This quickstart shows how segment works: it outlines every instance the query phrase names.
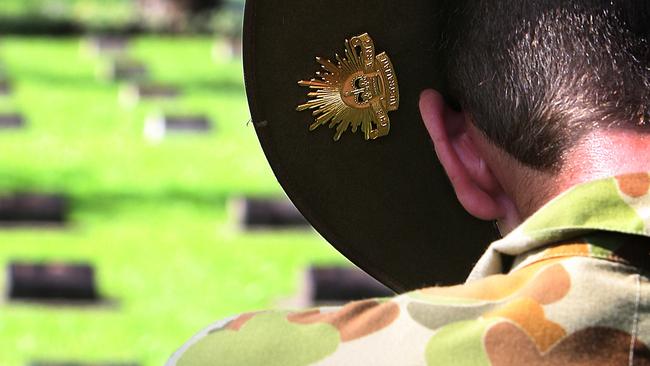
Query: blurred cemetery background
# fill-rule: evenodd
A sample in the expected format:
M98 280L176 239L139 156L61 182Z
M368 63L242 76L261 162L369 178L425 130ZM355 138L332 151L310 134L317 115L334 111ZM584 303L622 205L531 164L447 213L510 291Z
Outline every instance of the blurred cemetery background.
M259 147L247 110L240 55L241 20L244 0L218 1L166 0L0 0L0 288L0 366L44 365L162 365L173 351L202 327L231 314L272 307L302 307L317 302L380 294L384 290L371 286L360 293L349 287L365 280L358 274L343 273L338 267L308 269L310 265L350 267L349 263L304 223L287 203ZM332 290L330 285L343 283L350 286Z

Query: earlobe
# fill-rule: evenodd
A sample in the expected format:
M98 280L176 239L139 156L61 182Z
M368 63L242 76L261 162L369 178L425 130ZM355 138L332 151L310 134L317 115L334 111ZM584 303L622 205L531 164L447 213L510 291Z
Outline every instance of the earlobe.
M443 97L435 90L429 89L421 93L420 100L420 109L423 120L435 148L436 153L450 180L459 201L468 212L479 219L488 220L496 220L504 218L506 211L502 199L503 191L484 160L479 153L468 131L468 121L464 113L455 111L446 104Z

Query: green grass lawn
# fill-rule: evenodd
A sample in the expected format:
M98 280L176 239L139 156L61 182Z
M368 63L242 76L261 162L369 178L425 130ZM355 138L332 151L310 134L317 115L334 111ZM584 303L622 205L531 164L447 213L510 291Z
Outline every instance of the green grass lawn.
M100 290L108 299L108 305L96 308L48 307L13 303L0 305L0 366L19 366L34 360L104 361L109 360L137 361L144 366L161 365L181 343L206 324L235 313L274 306L282 298L291 297L299 284L300 270L310 262L347 263L312 231L246 234L236 230L228 218L226 204L228 196L282 194L263 156L248 117L240 65L234 61L216 63L211 59L209 38L140 38L134 42L130 55L149 64L153 79L180 86L184 92L178 102L163 104L145 103L131 110L118 106L118 84L97 80L96 69L101 62L80 50L80 39L3 38L0 44L0 57L16 89L11 99L0 101L0 110L21 110L29 120L27 129L14 132L0 131L0 192L27 190L68 193L72 200L71 223L64 229L33 230L19 229L0 230L0 267L12 260L88 261L97 267ZM216 130L208 136L177 136L154 145L142 138L144 116L158 110L204 113L216 121Z

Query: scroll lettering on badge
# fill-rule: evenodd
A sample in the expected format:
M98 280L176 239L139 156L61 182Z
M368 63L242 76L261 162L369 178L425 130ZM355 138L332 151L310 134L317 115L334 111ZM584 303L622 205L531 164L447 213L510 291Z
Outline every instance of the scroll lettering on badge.
M345 41L345 51L343 57L336 55L336 63L317 56L316 61L322 66L322 70L316 73L317 77L308 81L302 80L297 84L310 88L309 101L297 107L298 111L311 110L315 120L308 128L312 131L324 124L336 129L334 140L338 141L344 132L350 129L354 133L360 128L366 140L372 140L388 135L390 128L389 112L397 110L399 105L399 87L392 62L384 51L376 56L374 42L367 33Z

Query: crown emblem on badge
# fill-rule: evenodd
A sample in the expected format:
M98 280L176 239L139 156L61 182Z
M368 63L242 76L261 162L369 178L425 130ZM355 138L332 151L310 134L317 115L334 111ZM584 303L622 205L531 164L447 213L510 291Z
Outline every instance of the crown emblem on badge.
M388 112L397 110L399 105L399 92L397 80L392 63L385 52L375 55L374 43L368 33L346 40L344 57L336 56L337 63L319 57L315 58L324 70L316 73L318 79L302 80L297 83L312 90L307 94L311 99L306 103L297 107L297 111L311 110L316 121L309 126L310 132L322 125L329 124L330 129L336 127L334 140L338 141L343 133L350 128L354 134L360 127L366 140L373 140L388 134L390 129L390 123Z

